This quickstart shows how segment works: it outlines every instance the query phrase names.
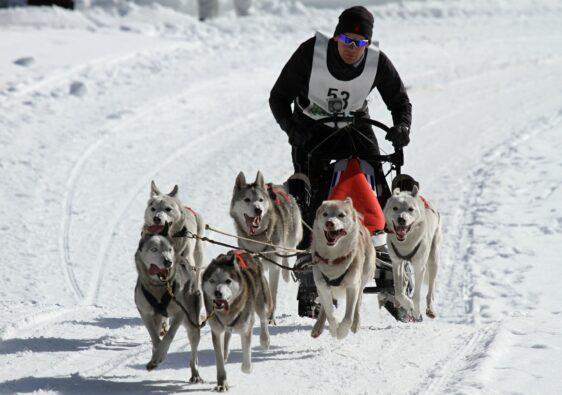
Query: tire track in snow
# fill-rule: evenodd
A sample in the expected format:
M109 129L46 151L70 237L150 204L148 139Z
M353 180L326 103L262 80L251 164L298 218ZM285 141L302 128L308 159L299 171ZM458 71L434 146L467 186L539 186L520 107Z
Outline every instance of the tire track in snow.
M482 329L476 329L472 335L466 340L466 344L451 357L447 359L442 363L438 364L436 368L429 374L429 381L425 384L423 389L418 393L424 395L446 393L446 386L457 372L466 364L466 359L478 349L489 344L494 339L499 328L499 324L490 325Z
M474 241L474 234L470 224L475 222L477 213L474 207L484 191L484 181L494 175L494 162L510 152L515 147L547 129L553 128L562 121L562 109L550 118L540 117L530 122L513 136L485 152L481 160L482 164L472 171L468 177L469 181L463 195L466 197L462 204L464 215L459 227L459 237L455 237L456 242L453 249L458 257L455 261L464 262L461 293L466 315L470 324L479 324L478 303L472 290L474 283L472 272L472 267L469 263L472 252L470 246ZM466 366L468 357L480 348L486 348L494 340L500 329L501 321L487 326L481 329L478 327L468 340L466 344L443 363L439 364L429 375L430 379L424 384L425 388L420 391L421 394L434 394L446 392L448 383L453 379L454 375ZM454 273L451 274L447 288L449 291L455 288L453 282ZM462 248L463 244L469 248ZM469 191L475 191L472 195Z

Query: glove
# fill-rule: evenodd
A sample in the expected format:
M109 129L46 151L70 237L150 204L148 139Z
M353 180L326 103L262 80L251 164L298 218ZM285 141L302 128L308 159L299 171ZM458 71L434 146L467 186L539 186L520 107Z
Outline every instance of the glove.
M398 125L390 128L390 130L387 134L385 138L392 143L395 148L401 148L407 145L410 141L409 135L410 131L409 127L404 125Z
M310 132L306 129L300 128L295 124L291 124L287 132L288 137L290 145L298 147L304 147L309 140L310 140L312 136Z

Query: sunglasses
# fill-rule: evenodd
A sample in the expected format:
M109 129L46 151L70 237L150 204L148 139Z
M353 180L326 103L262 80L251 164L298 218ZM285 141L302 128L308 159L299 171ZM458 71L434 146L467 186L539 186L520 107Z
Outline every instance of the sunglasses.
M356 40L349 37L344 34L340 34L338 37L338 41L339 41L345 45L348 46L354 43L357 48L361 48L365 47L369 45L369 40Z

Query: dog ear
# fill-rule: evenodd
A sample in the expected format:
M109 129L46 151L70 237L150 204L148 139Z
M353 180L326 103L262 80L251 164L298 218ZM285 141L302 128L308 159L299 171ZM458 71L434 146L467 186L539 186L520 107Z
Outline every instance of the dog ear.
M247 185L245 176L243 172L241 170L236 179L235 185L235 189L241 189Z
M398 188L398 187L393 190L393 195L395 196L399 195L401 191L400 188Z
M265 189L265 183L263 175L261 172L262 171L258 171L256 175L255 184L259 187L263 189Z
M175 197L177 195L179 188L177 184L176 184L172 190L168 195L168 196L173 197Z
M415 184L412 189L412 196L415 197L418 195L419 188L418 190L418 188Z
M352 207L353 207L353 201L351 197L348 197L345 199L345 203Z
M150 196L153 197L161 194L160 190L158 189L153 179L151 182L151 189Z
M138 247L138 251L142 250L142 248L144 244L144 241L145 243L144 237L140 239Z

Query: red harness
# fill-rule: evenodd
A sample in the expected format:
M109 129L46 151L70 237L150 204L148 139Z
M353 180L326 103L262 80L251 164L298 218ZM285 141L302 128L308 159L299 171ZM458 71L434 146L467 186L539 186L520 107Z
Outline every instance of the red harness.
M267 188L271 196L275 199L274 201L276 205L282 205L283 203L279 197L280 194L288 204L289 202L290 204L290 197L288 193L282 189L278 188L274 188L272 184L267 184Z
M242 257L243 251L238 250L234 250L233 253L235 257L238 262L240 269L244 270L249 268L249 267L246 261L243 257L243 255Z
M185 209L189 210L196 218L198 216L197 212L195 212L192 208L185 206Z

